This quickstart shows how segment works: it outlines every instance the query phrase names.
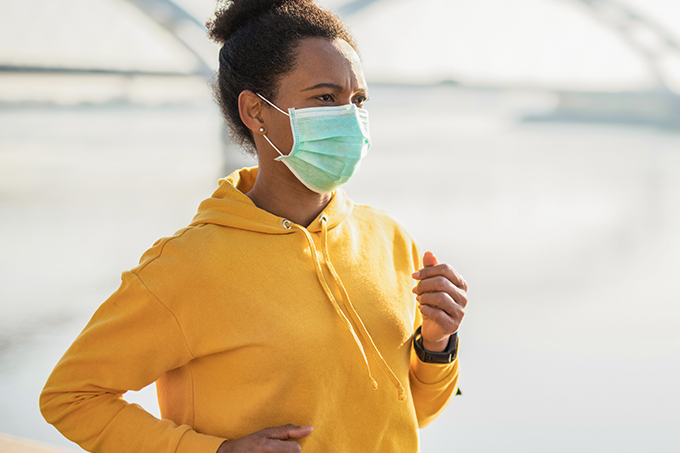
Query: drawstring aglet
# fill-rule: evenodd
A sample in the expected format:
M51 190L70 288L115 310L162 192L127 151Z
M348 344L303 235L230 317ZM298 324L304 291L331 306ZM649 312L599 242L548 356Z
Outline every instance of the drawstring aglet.
M400 387L399 390L398 400L401 402L402 402L406 401L407 397L406 390L402 387Z

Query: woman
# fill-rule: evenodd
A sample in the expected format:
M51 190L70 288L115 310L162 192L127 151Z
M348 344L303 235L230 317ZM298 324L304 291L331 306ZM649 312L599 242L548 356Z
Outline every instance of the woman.
M222 181L216 192L201 204L192 224L169 238L161 239L141 257L139 266L122 275L122 285L99 309L53 371L40 399L45 418L86 450L100 452L263 452L294 451L327 452L417 452L417 428L435 419L455 392L458 374L455 336L465 311L467 283L449 266L440 264L429 251L421 258L417 246L402 228L382 212L352 203L339 188L356 170L369 145L367 113L361 108L369 95L352 38L337 17L306 0L243 0L225 3L209 25L211 36L222 44L217 85L218 98L234 138L257 152L259 167L238 171ZM125 391L140 389L156 381L162 421L120 398Z

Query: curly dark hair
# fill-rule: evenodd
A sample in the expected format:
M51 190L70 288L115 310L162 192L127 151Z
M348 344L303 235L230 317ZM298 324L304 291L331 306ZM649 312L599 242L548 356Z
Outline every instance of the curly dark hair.
M345 40L356 50L356 45L347 28L335 14L320 7L312 0L220 0L214 17L207 23L210 38L222 46L219 61L219 70L214 85L215 93L233 140L250 153L256 154L254 142L250 131L240 119L238 101L241 92L247 90L264 95L270 99L276 99L279 80L296 66L296 46L302 38L319 37L331 40L338 38Z

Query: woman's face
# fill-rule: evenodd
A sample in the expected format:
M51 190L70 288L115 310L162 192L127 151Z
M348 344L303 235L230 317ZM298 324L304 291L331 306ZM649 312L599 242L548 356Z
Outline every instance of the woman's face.
M291 107L298 109L312 107L336 106L353 103L362 108L367 98L368 92L359 56L346 41L339 39L332 41L322 38L306 38L301 40L297 48L296 66L281 79L276 98L269 100L286 112ZM264 109L262 114L266 127L268 136L285 155L292 148L293 140L289 117L271 107Z

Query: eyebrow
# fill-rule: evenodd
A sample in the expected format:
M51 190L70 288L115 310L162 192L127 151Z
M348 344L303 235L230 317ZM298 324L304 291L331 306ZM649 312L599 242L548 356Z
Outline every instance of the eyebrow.
M333 89L337 91L342 91L343 87L339 85L331 83L322 83L306 88L301 91L309 91L314 90L320 88L329 88Z
M314 89L325 88L329 88L335 91L339 91L341 92L344 88L341 86L336 84L330 83L320 83L318 84L301 90L302 92L316 90ZM363 93L367 98L368 94L368 90L366 88L362 88L356 93Z

